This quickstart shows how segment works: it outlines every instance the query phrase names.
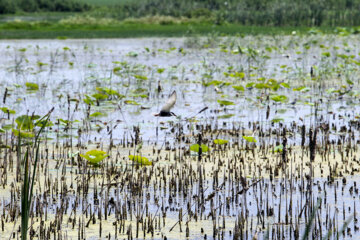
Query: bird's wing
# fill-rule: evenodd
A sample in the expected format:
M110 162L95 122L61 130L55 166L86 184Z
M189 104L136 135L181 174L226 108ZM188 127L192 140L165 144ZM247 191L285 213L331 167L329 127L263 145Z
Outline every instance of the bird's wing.
M162 107L161 112L170 112L170 109L175 105L176 101L176 91L173 91L173 92L170 96L165 105Z

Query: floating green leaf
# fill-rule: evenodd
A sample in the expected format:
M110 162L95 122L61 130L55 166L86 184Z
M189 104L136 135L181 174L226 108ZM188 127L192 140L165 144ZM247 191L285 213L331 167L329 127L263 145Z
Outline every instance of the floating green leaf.
M256 85L255 83L255 88L260 89L267 89L271 87L267 84L265 83L257 83Z
M4 124L3 126L2 124L2 129L7 130L11 130L13 127L13 125L11 124Z
M244 139L248 142L252 142L256 143L257 141L254 137L250 136L243 136L243 140Z
M6 107L1 107L0 110L7 114L7 113L11 114L15 114L16 113L15 110L10 109Z
M148 92L147 89L143 88L138 88L131 91L133 94L147 93Z
M228 140L220 139L215 139L214 142L216 144L221 145L225 144L229 142Z
M164 72L165 69L163 68L158 68L157 71L160 75L162 72Z
M194 144L190 146L190 150L194 152L199 152L200 149L199 144ZM201 144L202 153L203 152L207 152L209 151L209 147L204 144Z
M269 97L271 98L270 99L276 102L286 102L288 98L284 95L273 95Z
M129 159L138 163L141 165L143 165L148 166L153 164L148 158L137 155L129 155Z
M97 87L96 90L100 92L99 93L110 96L114 96L120 98L126 97L124 95L120 94L114 89L109 88L105 87Z
M322 55L326 57L330 57L332 55L328 52L323 52Z
M349 79L346 80L346 81L349 85L353 85L355 83Z
M218 119L227 119L232 117L236 115L234 114L224 114L226 115L222 115L218 116Z
M27 82L25 83L27 90L32 91L37 91L39 88L38 84L30 82Z
M310 88L309 88L305 86L300 86L302 87L294 88L293 87L293 91L307 92L310 91Z
M20 130L20 131L16 129L13 128L12 131L14 134L14 135L18 137L20 134L21 138L31 138L35 136L35 134L33 132L29 131L24 131Z
M337 93L341 92L339 91L341 90L337 90L334 88L329 88L331 89L327 89L326 92L330 94Z
M137 101L129 100L125 100L124 103L130 105L139 105L139 103L135 102Z
M283 145L281 144L279 145L274 148L274 152L280 152L280 154L283 150Z
M205 83L202 84L207 87L212 85L217 86L224 83L223 81L216 80L212 80L212 81Z
M146 94L134 94L136 95L131 95L131 97L137 98L141 97L139 98L148 98L148 95Z
M119 73L122 69L122 67L115 67L114 66L113 71L115 74L119 74Z
M273 118L271 121L274 123L277 123L283 121L285 120L282 118Z
M25 115L21 115L15 119L15 121L17 124L19 129L24 130L32 130L34 128L34 124L33 121L40 118L40 116L36 115L31 116Z
M100 93L97 93L90 95L97 100L106 100L109 96L105 94Z
M235 86L231 86L237 91L239 91L243 92L245 89L243 86L239 85Z
M52 122L49 120L40 120L36 122L35 125L36 126L41 127L45 127L43 128L48 127L55 125L52 123L54 122ZM44 125L46 126L43 126Z
M59 121L61 125L65 125L66 126L71 123L72 123L72 121L63 119L58 119L58 121Z
M45 66L49 64L38 61L37 64L39 67Z
M139 55L135 52L132 52L132 51L128 53L127 56L132 57L136 57Z
M107 157L110 156L106 154L106 152L99 150L94 149L87 152L84 155L82 154L79 155L84 158L90 162L92 164L97 164Z
M282 82L284 83L280 83L281 86L285 88L288 88L289 90L290 86L288 83Z
M146 76L140 75L134 75L135 78L141 80L147 80L148 78Z
M99 112L95 112L91 114L88 116L96 118L97 117L102 117L107 115L104 113Z
M226 105L226 106L230 105L234 105L234 102L226 100L217 100L218 103L222 106Z
M241 78L245 78L245 73L243 72L236 72L235 75L235 77Z
M93 105L94 103L93 99L91 99L93 98L87 95L84 96L86 97L82 100L88 105Z
M251 83L247 83L245 87L248 88L250 88L254 86L256 84L253 82L249 82Z

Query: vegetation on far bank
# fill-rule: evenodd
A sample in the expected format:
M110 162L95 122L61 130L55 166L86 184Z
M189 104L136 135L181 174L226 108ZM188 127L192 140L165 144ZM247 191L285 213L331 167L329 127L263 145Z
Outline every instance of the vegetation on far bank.
M0 14L17 14L25 12L42 12L46 11L57 12L85 12L93 17L104 18L110 18L118 20L123 20L127 18L138 18L146 16L169 16L179 18L183 17L190 18L203 18L216 24L220 24L224 22L246 25L275 26L353 26L360 25L360 0L331 0L327 1L319 0L228 0L168 0L165 2L162 0L125 0L121 1L109 0L0 0Z
M309 0L302 1L298 0L284 0L280 2L275 0L230 0L226 1L220 0L185 0L181 1L169 0L164 5L162 0L126 0L119 3L114 0L63 0L0 0L0 38L55 38L61 36L72 38L142 37L156 36L173 37L212 33L233 35L240 34L291 34L294 30L298 33L313 33L317 31L346 34L359 32L357 27L360 23L360 0L347 0L331 1ZM347 26L347 28L335 28L338 26Z
M102 25L95 24L77 25L58 23L53 24L40 22L36 23L23 22L0 24L0 39L20 39L27 38L32 39L43 38L47 39L60 38L123 38L146 37L173 37L196 36L207 35L230 36L239 36L264 34L265 35L278 35L301 34L334 33L334 28L328 28L291 27L281 27L243 26L235 24L218 25L204 24L168 24L164 25L160 24L125 23Z
M173 37L194 36L214 34L221 36L230 36L255 35L259 34L270 35L309 34L316 34L327 33L344 35L360 33L360 28L356 27L338 28L330 27L318 27L284 26L280 27L274 26L246 26L232 23L214 24L202 18L185 18L187 17L176 18L168 16L157 16L138 18L130 18L120 21L110 18L97 18L77 15L53 21L26 21L18 19L11 21L0 23L0 39L43 38L119 38L142 37Z

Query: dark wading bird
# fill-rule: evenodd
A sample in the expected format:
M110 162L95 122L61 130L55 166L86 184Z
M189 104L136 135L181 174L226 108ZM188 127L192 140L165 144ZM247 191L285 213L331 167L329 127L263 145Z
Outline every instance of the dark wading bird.
M169 98L168 99L166 103L161 109L159 113L155 114L154 115L154 116L161 117L168 117L175 116L177 115L170 111L173 106L175 105L176 101L176 91L173 91Z

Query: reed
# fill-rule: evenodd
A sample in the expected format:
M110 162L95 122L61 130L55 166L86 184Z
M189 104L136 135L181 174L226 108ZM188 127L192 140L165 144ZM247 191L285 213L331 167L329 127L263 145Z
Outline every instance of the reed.
M36 171L39 160L40 139L40 135L44 130L49 120L51 113L53 110L52 108L47 114L37 121L37 123L41 123L41 126L34 138L32 148L29 146L26 147L26 151L24 155L23 166L23 181L21 195L21 239L26 240L27 236L29 220L29 216L31 208L33 193L34 184L36 176ZM18 136L18 156L21 156L21 133ZM29 151L35 153L33 166L31 169L31 162L29 158ZM21 127L19 127L19 134L21 130Z

